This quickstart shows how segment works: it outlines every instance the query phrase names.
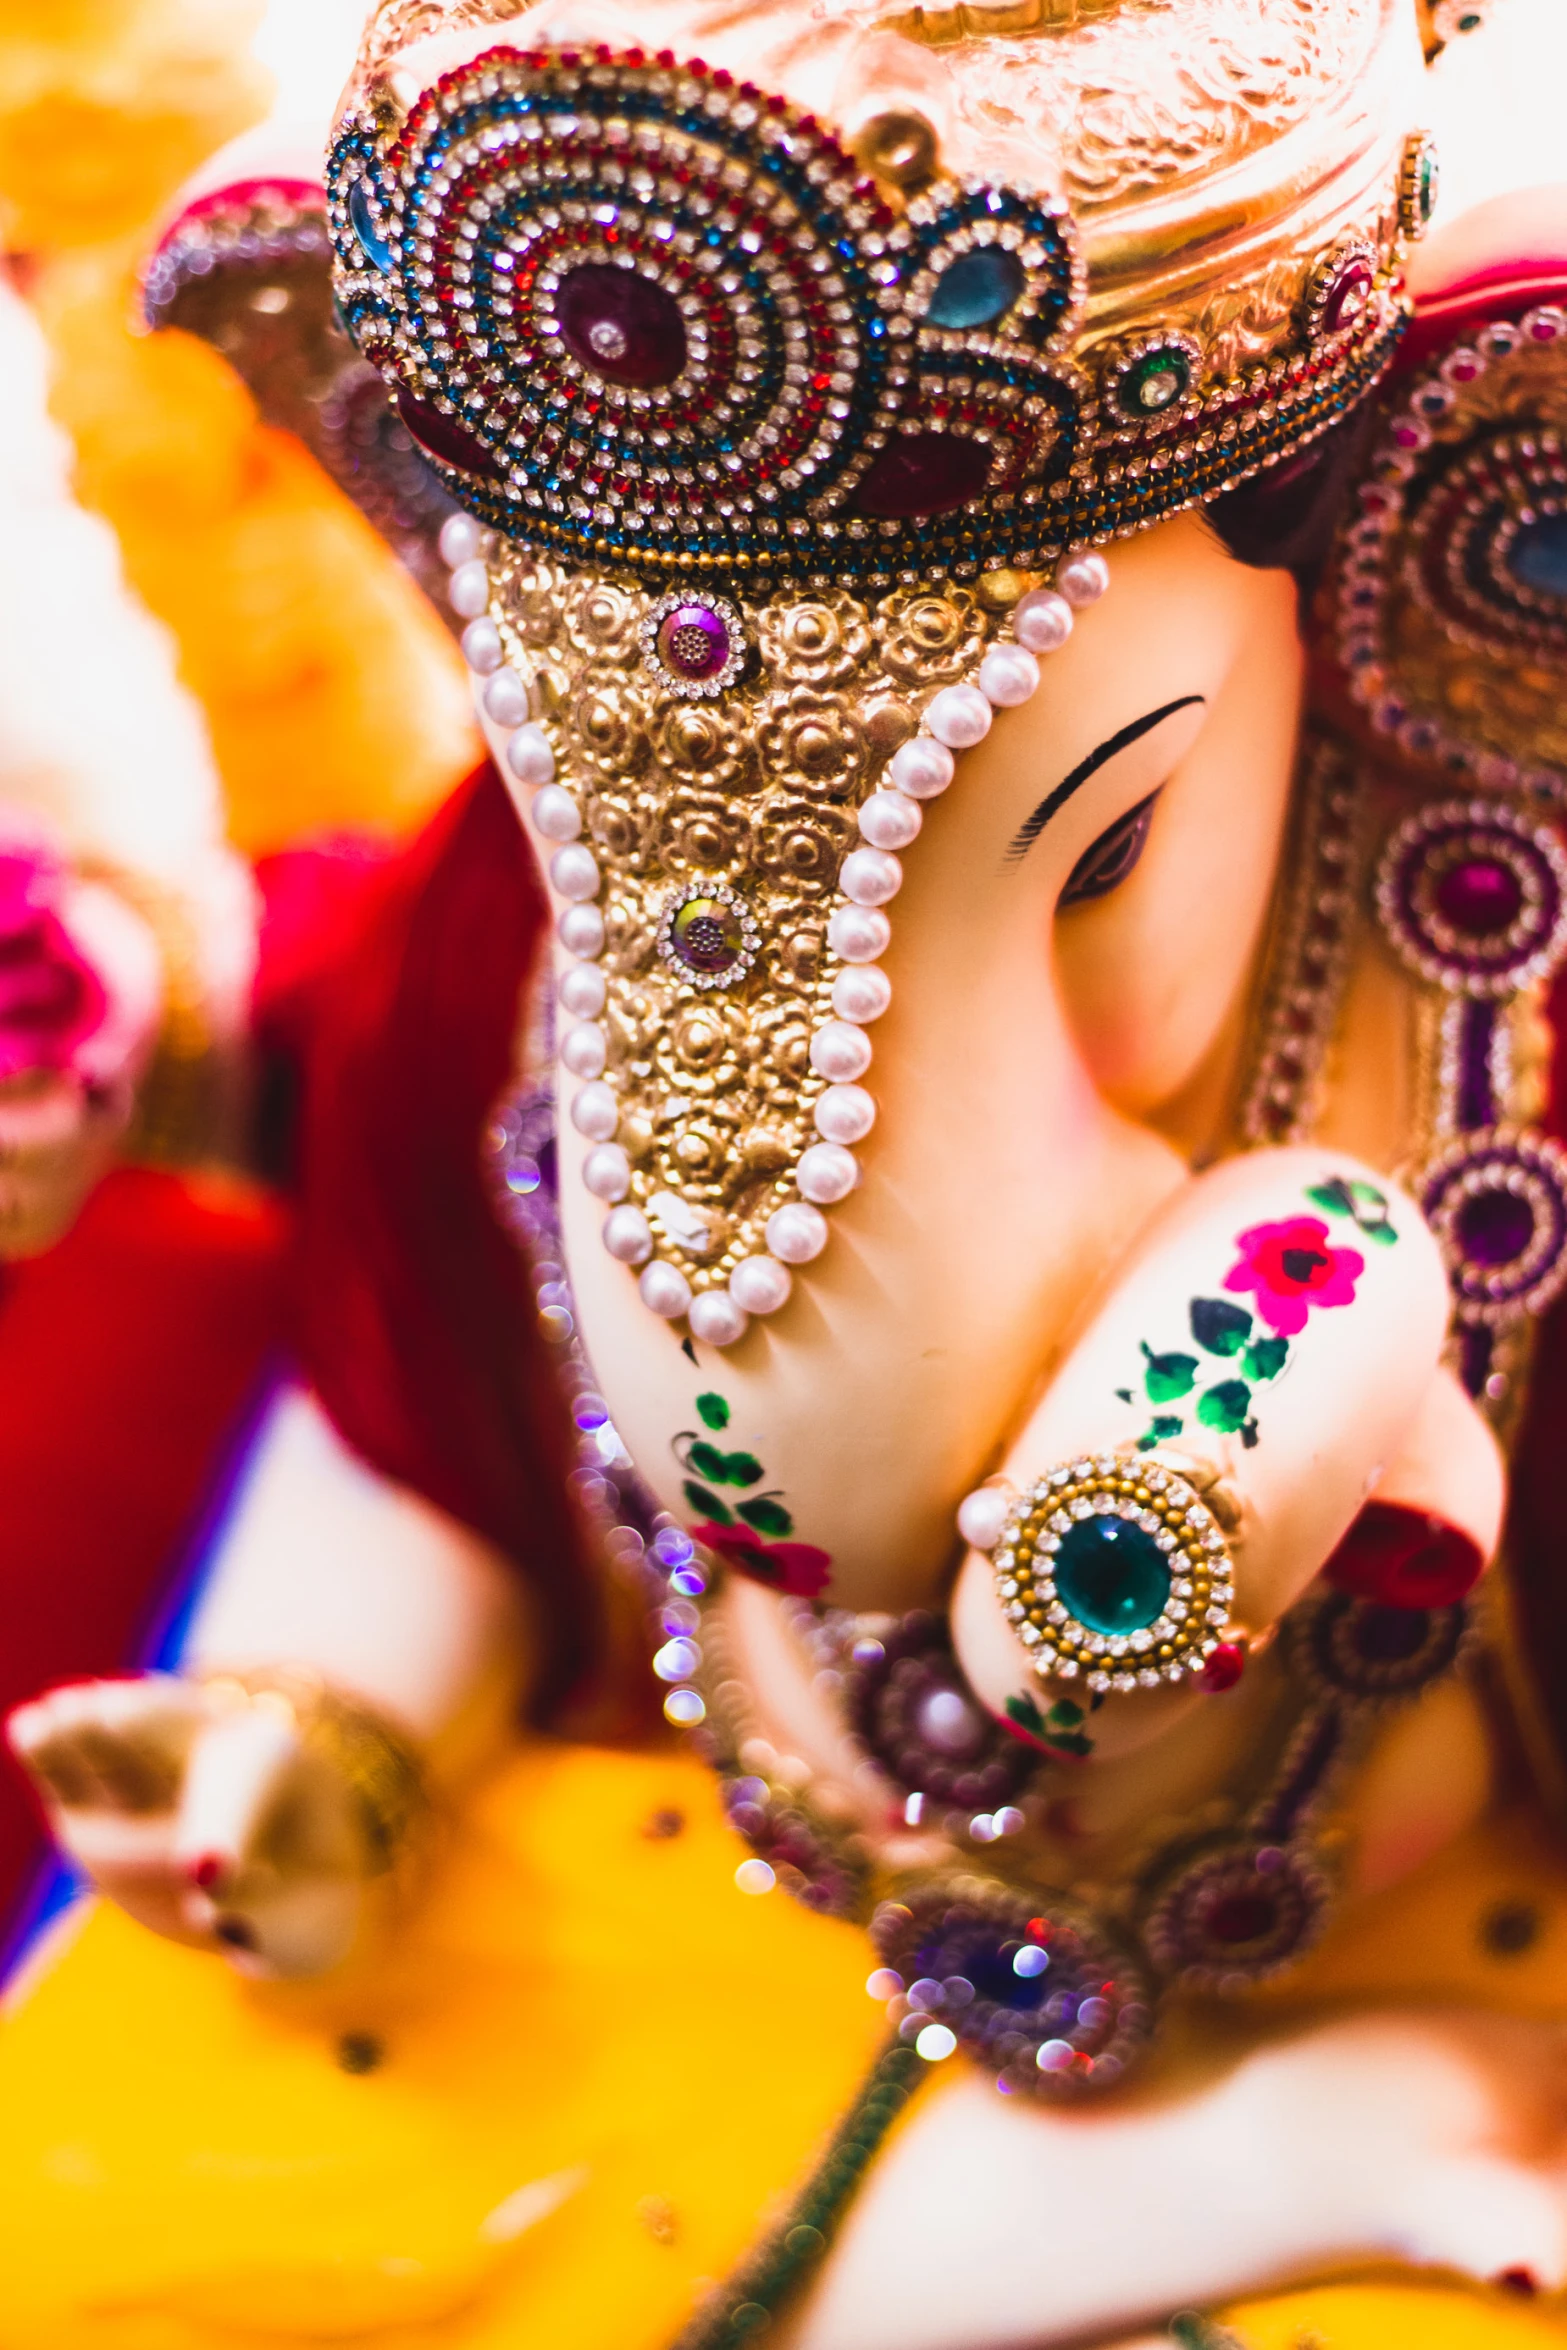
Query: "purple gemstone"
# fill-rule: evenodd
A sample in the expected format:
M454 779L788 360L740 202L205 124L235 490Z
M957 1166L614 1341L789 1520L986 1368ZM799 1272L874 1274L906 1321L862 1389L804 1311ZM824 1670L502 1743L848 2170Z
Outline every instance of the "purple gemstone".
M1470 1263L1493 1271L1518 1263L1535 1238L1535 1212L1527 1197L1501 1189L1487 1189L1471 1196L1460 1206L1455 1220L1459 1245Z
M992 1734L990 1724L971 1700L957 1689L937 1687L922 1697L915 1708L914 1725L917 1735L932 1751L955 1760L968 1760L985 1748Z
M1442 916L1454 929L1478 940L1505 934L1518 917L1524 901L1521 880L1511 866L1495 857L1474 856L1447 869L1436 886L1435 901Z
M991 447L957 433L929 430L896 437L876 458L853 490L850 509L861 518L896 520L941 513L960 507L983 492L991 471Z
M656 642L658 657L667 671L684 681L703 682L717 675L729 661L731 649L729 632L720 616L709 607L695 602L677 606L665 616L659 627Z
M414 397L406 388L400 387L395 398L398 414L417 443L433 457L460 470L491 478L499 477L500 468L492 452L449 417Z
M1364 310L1372 289L1373 274L1367 262L1358 258L1342 268L1329 289L1322 310L1323 326L1331 333L1352 322Z
M562 281L554 299L558 330L568 349L582 365L611 382L638 390L670 385L682 373L687 361L687 336L680 308L671 293L635 271L601 264L585 264L571 271Z

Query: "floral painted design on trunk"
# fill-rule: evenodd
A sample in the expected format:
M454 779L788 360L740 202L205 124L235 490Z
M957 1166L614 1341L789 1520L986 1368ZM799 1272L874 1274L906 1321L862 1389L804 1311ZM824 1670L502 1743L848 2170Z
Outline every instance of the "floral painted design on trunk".
M771 1588L797 1597L817 1597L828 1584L832 1554L813 1545L793 1540L794 1522L781 1490L749 1491L762 1485L767 1472L751 1451L727 1449L713 1439L727 1431L732 1414L728 1402L716 1392L706 1391L695 1399L703 1430L681 1431L671 1445L684 1476L683 1495L696 1520L688 1527L692 1537L737 1569Z
M1143 1451L1186 1434L1190 1424L1217 1434L1238 1434L1247 1449L1258 1443L1255 1391L1278 1380L1291 1360L1291 1341L1305 1331L1312 1313L1353 1304L1367 1260L1358 1248L1338 1245L1322 1215L1303 1213L1247 1228L1235 1237L1236 1260L1219 1284L1228 1295L1197 1297L1189 1303L1189 1326L1198 1354L1176 1348L1158 1352L1143 1341L1142 1394L1155 1411L1138 1442ZM1398 1239L1385 1194L1369 1183L1333 1175L1307 1188L1306 1201L1335 1220L1346 1220L1373 1246L1392 1246ZM1117 1390L1124 1401L1136 1401L1136 1389ZM1250 1308L1234 1301L1249 1294Z

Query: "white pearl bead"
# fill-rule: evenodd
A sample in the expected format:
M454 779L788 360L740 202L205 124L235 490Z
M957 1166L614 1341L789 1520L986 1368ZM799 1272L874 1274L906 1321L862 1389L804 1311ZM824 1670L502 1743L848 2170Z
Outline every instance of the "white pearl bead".
M876 1106L871 1094L856 1084L836 1084L828 1087L816 1104L814 1122L823 1139L831 1144L848 1145L860 1140L871 1131L876 1119Z
M884 1013L891 1001L891 985L884 972L875 966L849 968L838 973L832 987L831 1000L834 1011L843 1020L864 1024L874 1021Z
M469 668L480 676L490 676L501 667L504 659L504 650L498 629L487 615L470 622L462 634L461 647Z
M689 1308L689 1326L694 1337L716 1347L728 1347L743 1336L748 1325L748 1315L726 1291L710 1290L695 1296Z
M892 782L898 790L917 800L935 798L951 784L955 771L955 760L949 747L928 735L920 735L901 746L890 762L888 772Z
M579 1019L594 1019L603 1011L607 996L607 984L603 972L591 964L579 964L568 969L561 978L558 991L560 1003L567 1012Z
M835 1144L822 1143L808 1147L801 1157L797 1169L798 1187L806 1200L820 1206L836 1203L846 1197L858 1184L860 1167L851 1152Z
M812 1036L809 1053L811 1066L819 1074L835 1082L855 1079L865 1072L872 1060L872 1046L861 1028L841 1021L826 1024Z
M849 964L873 963L890 944L891 926L888 917L877 910L850 905L837 907L829 919L828 940L832 950Z
M472 518L463 513L454 513L443 523L438 542L442 558L451 569L455 569L475 559L479 554L482 543L480 528Z
M827 1221L814 1206L792 1203L774 1212L765 1228L767 1247L774 1257L789 1265L810 1263L823 1252L829 1235Z
M792 1290L792 1278L786 1266L770 1256L752 1256L737 1264L730 1278L729 1291L733 1301L748 1314L761 1316L776 1312L787 1302Z
M507 763L518 780L529 786L542 786L552 782L555 772L555 757L547 738L536 724L527 724L512 735L506 747Z
M674 1319L686 1313L691 1303L691 1290L688 1282L676 1267L663 1261L655 1261L646 1267L639 1284L639 1293L645 1306L662 1318Z
M1001 709L1022 706L1037 692L1040 678L1039 664L1032 654L1020 645L997 645L989 651L982 662L978 676L979 688L993 705Z
M600 883L599 867L591 851L577 843L558 850L549 863L551 883L561 896L574 902L586 901L596 896Z
M477 618L486 611L489 599L489 582L487 569L482 561L472 560L465 562L452 572L448 587L448 600L454 612L465 618Z
M592 1196L611 1203L623 1200L630 1187L631 1171L629 1156L619 1144L607 1143L596 1146L585 1158L582 1171L584 1185ZM617 1253L611 1245L611 1254Z
M872 846L884 850L898 850L906 847L917 837L923 822L922 812L916 801L898 791L878 791L860 808L858 821L861 833Z
M545 838L560 842L569 842L578 838L583 827L580 809L574 797L561 786L550 784L540 789L528 812L535 829Z
M1018 643L1035 655L1047 654L1061 648L1071 635L1074 623L1073 609L1063 596L1051 589L1035 589L1024 596L1014 610L1013 624Z
M634 1266L646 1265L652 1253L654 1242L651 1228L645 1216L635 1207L619 1206L606 1217L601 1231L605 1249L615 1261Z
M608 1084L600 1081L583 1084L576 1092L570 1111L572 1124L584 1137L593 1142L607 1142L613 1138L619 1123L619 1108L614 1092Z
M516 672L509 667L502 667L489 677L481 696L485 713L498 727L515 728L527 721L530 713L530 703L527 688Z
M1011 1498L1005 1490L987 1486L968 1495L957 1512L958 1528L964 1539L975 1549L986 1552L993 1550L1000 1539L1011 1509Z
M561 1043L560 1058L562 1065L572 1074L585 1079L596 1079L602 1075L607 1062L607 1041L601 1026L587 1021L569 1029Z
M952 685L937 692L925 714L925 723L936 740L954 751L974 746L986 736L992 723L992 707L976 686Z
M557 926L557 935L565 950L590 962L602 953L605 942L605 927L602 914L596 906L585 904L569 906L560 916Z
M1068 558L1059 566L1056 575L1056 586L1061 595L1075 608L1082 609L1096 602L1108 589L1110 582L1109 569L1104 557L1096 552L1083 552Z
M900 860L883 850L866 848L853 851L845 858L839 877L839 885L844 897L860 907L877 907L891 900L902 886L903 874Z

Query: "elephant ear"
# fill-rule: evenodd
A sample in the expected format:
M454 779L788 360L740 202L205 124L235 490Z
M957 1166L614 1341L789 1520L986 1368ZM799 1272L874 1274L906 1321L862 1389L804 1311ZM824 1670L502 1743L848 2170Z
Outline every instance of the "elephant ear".
M1567 1809L1567 1227L1567 882L1567 203L1548 194L1491 208L1452 236L1466 266L1420 295L1398 367L1379 396L1312 620L1317 716L1353 747L1376 823L1374 908L1386 945L1422 987L1441 1096L1426 1159L1405 1173L1443 1243L1455 1300L1453 1363L1513 1454L1504 1639L1520 1719L1540 1769Z
M456 509L393 410L381 374L360 357L339 322L333 299L326 191L317 181L280 173L231 179L200 194L175 217L143 271L142 308L148 330L185 329L217 349L246 383L265 419L301 439L425 589L443 618L451 621L437 542L441 525Z

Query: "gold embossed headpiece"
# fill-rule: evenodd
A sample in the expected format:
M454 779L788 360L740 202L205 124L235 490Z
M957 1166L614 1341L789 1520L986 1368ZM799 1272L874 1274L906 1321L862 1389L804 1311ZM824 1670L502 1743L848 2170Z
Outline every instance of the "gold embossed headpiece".
M928 801L952 783L958 755L1037 688L1040 665L1109 582L1098 544L1215 494L1306 445L1346 413L1387 367L1403 321L1398 258L1431 207L1429 145L1412 131L1422 60L1410 0L1103 0L1050 0L1030 33L967 38L976 0L871 32L784 1L717 18L682 5L678 33L709 58L517 44L425 68L413 36L495 23L486 0L399 0L377 18L333 153L329 186L340 304L463 512L443 535L470 665L547 853L564 967L560 1057L608 1252L637 1271L646 1306L718 1346L783 1305L860 1173L855 1151L875 1123L870 1028L890 1003L888 911Z

